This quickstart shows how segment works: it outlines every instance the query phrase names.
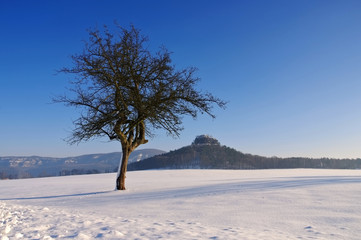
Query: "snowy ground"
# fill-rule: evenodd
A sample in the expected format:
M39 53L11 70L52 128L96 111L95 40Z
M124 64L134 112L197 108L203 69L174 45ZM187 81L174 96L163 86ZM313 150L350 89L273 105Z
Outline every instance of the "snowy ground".
M329 239L361 239L361 170L314 170L299 169L295 170L169 170L129 172L127 179L127 191L114 191L115 174L105 174L17 180L0 180L0 228L1 240L8 239L181 239Z

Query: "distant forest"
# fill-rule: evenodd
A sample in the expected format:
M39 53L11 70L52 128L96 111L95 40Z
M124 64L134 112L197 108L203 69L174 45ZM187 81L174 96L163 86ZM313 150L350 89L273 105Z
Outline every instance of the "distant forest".
M164 169L190 169L194 168L199 169L270 169L301 168L316 168L339 169L361 169L361 159L340 159L320 158L316 159L312 158L294 157L290 158L266 157L242 153L231 148L225 146L206 144L199 144L201 145L192 144L192 145L167 153L149 158L139 162L133 163L128 166L128 170Z

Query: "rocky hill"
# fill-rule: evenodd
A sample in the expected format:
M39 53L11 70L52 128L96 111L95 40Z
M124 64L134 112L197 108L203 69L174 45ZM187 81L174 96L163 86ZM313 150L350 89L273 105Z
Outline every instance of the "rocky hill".
M139 162L133 163L128 166L128 170L165 169L260 169L283 168L323 168L346 169L357 169L361 168L361 159L337 159L323 158L317 159L297 157L291 158L266 157L242 153L231 148L222 145L215 139L207 135L203 135L197 137L191 145L180 149L152 157Z

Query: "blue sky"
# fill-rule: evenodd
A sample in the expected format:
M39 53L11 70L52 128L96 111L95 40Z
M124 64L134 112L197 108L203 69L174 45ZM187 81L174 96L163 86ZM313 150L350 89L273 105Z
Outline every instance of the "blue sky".
M354 158L361 158L361 1L304 0L294 1L148 1L0 1L0 156L16 155L69 156L91 153L120 151L120 144L102 139L71 146L62 140L68 136L78 115L78 110L51 103L52 96L66 93L70 76L55 73L58 69L71 65L70 55L81 52L88 35L86 29L107 25L112 26L115 20L122 26L133 24L149 37L151 49L163 45L171 51L174 63L179 67L196 66L201 80L198 88L209 92L229 102L226 110L215 109L216 120L201 115L197 120L184 117L184 130L179 138L175 139L160 131L143 148L156 148L168 151L190 144L198 134L211 134L223 144L243 152L267 156L287 156Z

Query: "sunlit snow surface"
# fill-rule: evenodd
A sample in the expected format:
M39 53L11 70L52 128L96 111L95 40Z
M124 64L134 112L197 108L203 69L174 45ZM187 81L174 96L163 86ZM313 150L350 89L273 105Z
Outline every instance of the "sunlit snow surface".
M127 176L127 191L114 191L115 174L104 174L17 180L0 180L0 229L1 239L178 239L320 239L361 239L361 170L312 170L299 169L295 170L168 170L129 172Z

